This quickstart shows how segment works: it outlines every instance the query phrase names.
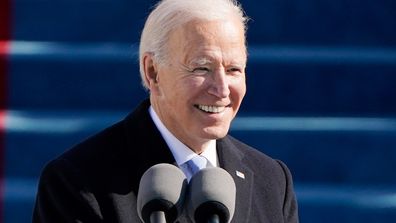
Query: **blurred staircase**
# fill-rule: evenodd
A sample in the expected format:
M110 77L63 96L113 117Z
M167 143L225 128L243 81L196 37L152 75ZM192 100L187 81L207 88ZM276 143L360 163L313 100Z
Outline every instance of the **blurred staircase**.
M270 155L285 161L293 173L302 223L395 222L396 214L396 2L383 0L314 1L264 1L242 0L242 4L251 19L248 32L249 58L247 71L248 91L238 117L233 123L231 134ZM98 0L92 1L82 0L11 0L11 39L8 43L6 75L6 108L2 108L4 121L4 132L0 137L4 137L3 222L8 223L30 222L38 176L45 163L88 136L121 119L147 95L140 85L137 52L140 33L150 8L156 1Z

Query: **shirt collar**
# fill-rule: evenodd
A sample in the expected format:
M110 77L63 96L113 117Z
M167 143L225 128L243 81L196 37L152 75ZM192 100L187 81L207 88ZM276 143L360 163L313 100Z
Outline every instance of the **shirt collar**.
M179 166L191 159L193 157L198 155L189 148L178 139L167 129L158 116L151 105L149 108L149 113L154 123L160 132L165 141L170 149L174 157L176 162ZM200 155L205 157L213 167L217 167L218 165L216 146L216 140L210 140L207 146L204 150Z

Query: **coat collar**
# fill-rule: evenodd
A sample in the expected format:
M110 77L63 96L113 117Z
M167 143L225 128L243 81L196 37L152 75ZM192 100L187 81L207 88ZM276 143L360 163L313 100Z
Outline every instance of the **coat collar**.
M253 188L253 171L243 163L244 155L235 145L232 141L230 136L228 136L222 139L217 140L217 148L220 166L226 170L233 178L235 182L236 186L236 196L235 211L232 222L238 223L249 222L249 218L251 210L252 194Z

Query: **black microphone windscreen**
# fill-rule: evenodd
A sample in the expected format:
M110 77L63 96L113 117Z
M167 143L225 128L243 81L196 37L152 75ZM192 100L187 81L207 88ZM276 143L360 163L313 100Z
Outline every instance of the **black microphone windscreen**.
M182 208L187 187L187 180L183 172L177 167L173 165L164 163L155 165L148 169L143 175L140 182L137 200L137 209L140 219L144 222L150 222L150 216L152 212L159 211L163 211L165 214L167 222L173 222L178 216L182 212Z
M235 183L230 174L223 169L214 167L216 168L205 168L193 176L190 182L190 196L188 208L190 208L188 212L191 218L195 220L195 223L208 222L208 219L214 215L218 215L220 218L220 222L230 222L233 216L235 210L236 188Z

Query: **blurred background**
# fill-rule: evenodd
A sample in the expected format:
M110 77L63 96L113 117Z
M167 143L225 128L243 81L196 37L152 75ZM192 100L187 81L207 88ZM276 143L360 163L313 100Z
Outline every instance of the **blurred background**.
M240 0L250 18L248 34L249 58L247 70L248 92L239 115L232 125L231 134L266 153L285 162L293 173L302 223L335 223L368 222L393 223L396 219L396 0L304 0L300 1L282 0ZM38 178L45 163L88 136L121 119L148 95L140 85L137 52L140 33L145 19L156 0L0 0L0 223L30 223Z

